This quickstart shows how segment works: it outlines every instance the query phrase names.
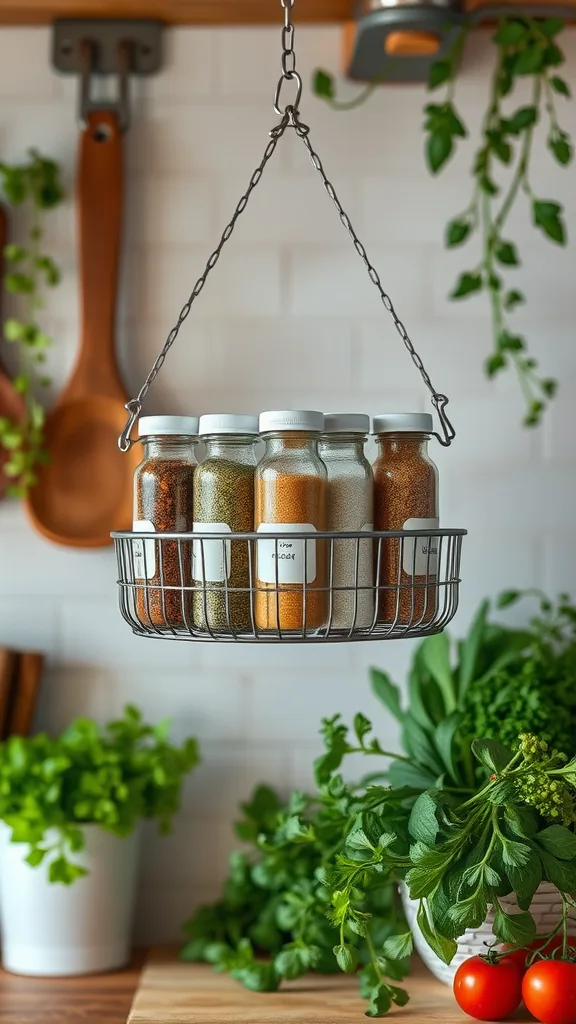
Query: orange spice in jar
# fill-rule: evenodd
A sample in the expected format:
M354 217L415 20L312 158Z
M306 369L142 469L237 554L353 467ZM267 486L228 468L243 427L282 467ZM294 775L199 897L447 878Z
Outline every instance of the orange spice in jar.
M323 413L308 411L278 411L263 413L260 418L260 431L266 444L265 453L256 470L255 487L255 531L265 536L257 541L255 620L257 628L262 630L309 631L321 628L328 618L326 542L314 540L314 532L326 530L327 470L318 453L318 441L324 426ZM266 533L283 533L283 539L265 539ZM310 539L289 538L294 533L310 533Z
M198 432L198 419L194 417L172 416L150 416L139 419L139 434L144 450L144 458L134 474L134 532L187 533L193 530L193 476L196 465L194 450ZM131 541L136 588L135 605L136 615L141 624L159 631L192 627L192 544L186 541L144 539Z
M374 481L374 522L376 531L437 530L439 525L438 478L437 468L428 455L428 441L433 429L432 415L412 413L375 416L373 429L379 445L379 456L373 467ZM437 613L438 543L435 537L420 538L386 539L381 542L379 572L379 598L378 621L403 627L429 624Z

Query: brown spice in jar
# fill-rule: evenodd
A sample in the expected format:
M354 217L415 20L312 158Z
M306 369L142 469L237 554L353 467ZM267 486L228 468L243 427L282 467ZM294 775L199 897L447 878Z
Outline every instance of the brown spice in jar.
M154 542L155 556L155 572L151 579L135 581L146 586L137 586L136 599L136 614L144 626L165 629L192 626L192 592L180 589L192 586L192 546L190 542L166 541ZM194 462L189 459L174 459L148 458L135 473L135 506L138 520L153 522L155 532L191 532L193 524L193 480ZM179 588L170 591L167 587Z
M423 449L426 438L422 434L400 433L379 436L380 454L373 468L374 478L374 522L376 531L403 530L408 519L435 519L438 514L438 485L436 468ZM393 589L379 589L378 621L389 624L405 625L428 625L435 616L437 607L437 574L411 576L400 564L402 545L400 540L388 539L382 541L379 586Z
M322 627L326 623L328 606L327 589L327 563L326 542L321 540L312 541L316 547L316 575L314 581L307 581L305 608L304 612L304 586L299 584L269 583L265 583L258 579L255 606L255 617L257 628L265 630L310 630ZM318 476L279 473L275 471L269 473L265 470L263 476L256 479L255 498L255 530L263 523L278 523L278 532L282 532L282 524L312 524L319 532L326 531L326 504L327 480Z

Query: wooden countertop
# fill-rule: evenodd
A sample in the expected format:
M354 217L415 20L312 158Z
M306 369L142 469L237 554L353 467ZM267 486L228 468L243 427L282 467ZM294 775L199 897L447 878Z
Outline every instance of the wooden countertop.
M64 1024L126 1024L134 993L137 987L146 953L142 951L135 954L133 961L127 969L109 974L67 979L41 979L12 975L0 970L0 1021L4 1024L49 1024L53 1022Z
M361 1024L366 1021L364 1014L367 1004L358 996L358 980L340 975L328 976L309 976L285 985L279 993L264 994L249 992L228 977L215 974L210 967L179 963L172 950L155 950L146 964L127 1024ZM450 988L434 979L421 962L417 960L410 978L406 979L406 987L410 993L410 1002L405 1008L393 1010L390 1016L390 1024L471 1024L470 1018L465 1016L455 1003ZM524 1010L515 1015L516 1024L530 1020Z

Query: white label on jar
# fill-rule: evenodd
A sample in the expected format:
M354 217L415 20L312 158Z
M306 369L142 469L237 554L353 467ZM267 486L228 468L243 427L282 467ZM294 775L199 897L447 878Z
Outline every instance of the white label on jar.
M403 569L406 574L417 576L431 576L436 575L438 568L438 554L440 538L423 536L418 538L404 538L404 546ZM403 530L437 530L439 526L439 518L412 518L405 521Z
M132 548L134 560L134 570L136 579L153 579L156 574L156 542L152 540L134 539L132 542ZM155 532L154 522L143 520L133 522L133 532Z
M262 583L272 584L295 584L312 583L316 577L316 541L283 536L282 539L257 540L257 576ZM280 524L262 523L258 528L258 533L317 533L316 528L311 524Z
M230 578L231 572L231 542L227 540L199 540L193 540L193 580L201 582L216 582L221 583ZM214 523L194 522L192 531L200 533L232 533L231 529L227 523Z

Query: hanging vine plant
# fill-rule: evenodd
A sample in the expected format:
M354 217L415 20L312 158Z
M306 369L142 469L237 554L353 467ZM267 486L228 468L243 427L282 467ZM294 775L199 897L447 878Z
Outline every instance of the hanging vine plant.
M540 422L544 410L557 391L558 381L540 374L537 362L529 353L527 339L512 328L512 312L527 300L525 294L514 286L507 274L521 265L520 253L507 231L510 214L518 201L525 201L533 226L554 244L565 246L567 235L561 203L535 193L531 179L531 163L536 126L545 124L548 151L557 163L566 167L573 158L573 141L560 125L556 107L556 98L570 98L569 84L557 71L566 62L558 40L564 25L562 18L534 19L526 15L501 19L492 38L496 49L496 60L490 84L489 100L472 166L473 187L470 203L446 226L445 243L448 248L460 247L479 234L483 253L477 263L461 273L449 298L457 301L483 291L490 302L494 348L483 366L489 378L510 367L516 371L526 406L524 425L533 426ZM445 89L443 100L425 106L426 162L433 175L441 171L453 154L459 142L469 134L456 106L457 77L470 27L461 30L448 57L430 65L429 90ZM369 86L351 103L338 102L334 77L323 71L315 72L314 91L337 109L347 109L367 99L378 85ZM508 111L517 83L531 81L531 102ZM499 183L499 170L506 167L506 185Z
M25 244L8 244L3 251L7 269L4 285L9 293L19 297L19 317L9 317L3 324L4 339L17 350L17 370L13 387L24 398L25 412L20 422L13 422L6 417L0 417L0 446L9 454L2 471L12 482L6 493L13 497L23 497L35 483L38 467L46 463L48 458L44 445L44 430L45 412L38 395L52 383L43 371L47 350L53 341L41 327L39 315L44 305L45 290L55 287L60 282L60 271L51 256L44 251L43 245L45 213L61 203L63 195L58 164L31 149L26 163L11 166L0 161L0 189L10 206L24 209L31 215Z

